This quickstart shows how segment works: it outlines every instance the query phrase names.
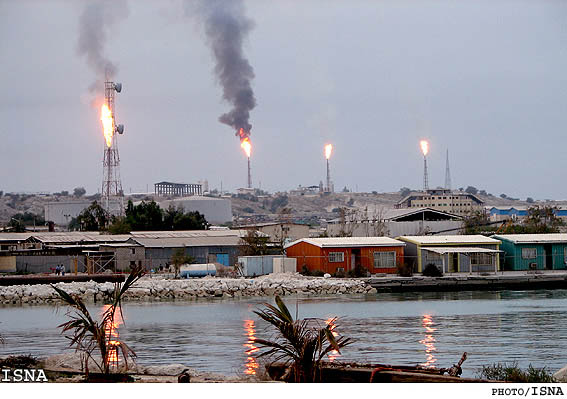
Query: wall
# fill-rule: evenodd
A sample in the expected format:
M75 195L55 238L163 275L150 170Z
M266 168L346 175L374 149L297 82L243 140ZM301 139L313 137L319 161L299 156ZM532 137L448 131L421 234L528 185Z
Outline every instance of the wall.
M16 255L16 268L18 273L23 273L27 272L36 273L51 273L54 268L59 264L64 265L66 273L74 272L74 257L66 255L53 256L49 255L32 256L30 255ZM85 269L84 265L86 261L84 256L78 256L79 261L78 264L78 272L84 272Z
M437 232L447 230L452 230L442 233L445 235L458 235L462 226L462 221L412 221L402 222L386 221L384 224L384 235L390 237L421 235L425 232ZM344 228L348 233L352 232L351 237L369 237L376 236L376 230L372 224L368 222L363 223L347 224ZM331 237L339 236L343 227L339 224L332 223L327 225L327 234Z
M232 212L231 201L228 199L215 198L209 197L194 196L179 199L159 201L159 204L162 209L166 209L172 204L175 208L182 206L185 212L197 211L205 216L207 222L215 224L221 224L233 221L232 220Z
M323 271L322 264L322 253L321 248L304 242L300 242L296 244L287 248L286 251L286 255L289 257L294 257L297 261L297 271L300 272L302 271L304 264L309 271L319 270Z
M185 247L185 254L194 258L195 258L196 263L213 263L217 262L216 254L228 254L228 266L236 265L239 252L238 246L212 246L210 247ZM147 247L145 250L145 257L147 261L147 267L149 268L158 269L160 265L164 267L171 263L171 259L173 255L178 248L157 248Z

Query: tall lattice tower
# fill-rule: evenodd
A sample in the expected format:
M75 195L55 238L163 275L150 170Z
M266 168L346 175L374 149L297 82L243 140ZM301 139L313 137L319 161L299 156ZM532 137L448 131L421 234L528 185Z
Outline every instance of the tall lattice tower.
M105 139L105 144L103 162L102 203L105 210L111 214L118 215L123 215L124 209L123 193L120 175L120 161L117 142L117 133L122 134L124 130L124 126L115 124L115 93L120 93L122 88L121 83L116 83L109 81L105 81L105 102L102 107L101 121L102 121Z
M449 152L447 148L446 155L446 162L445 181L445 189L451 190L451 177L449 163Z

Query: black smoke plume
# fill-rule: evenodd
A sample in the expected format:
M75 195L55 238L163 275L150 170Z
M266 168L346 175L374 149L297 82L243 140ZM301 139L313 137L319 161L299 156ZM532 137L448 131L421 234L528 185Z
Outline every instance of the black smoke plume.
M239 130L243 129L247 137L252 127L249 122L250 112L255 106L256 102L250 81L254 78L254 70L244 55L243 50L243 43L254 24L252 20L246 17L243 2L239 0L196 0L188 2L188 11L195 14L203 24L207 42L211 49L215 63L214 71L223 89L223 98L232 105L232 109L219 117L219 121L230 126L235 129L238 135Z
M88 67L95 73L96 77L94 82L90 85L89 90L91 92L99 91L104 88L103 83L106 79L112 79L115 75L117 71L117 65L110 59L106 53L106 44L109 40L111 28L120 20L128 17L128 7L125 0L91 0L85 1L85 5L79 20L79 33L77 47L78 54L86 59Z

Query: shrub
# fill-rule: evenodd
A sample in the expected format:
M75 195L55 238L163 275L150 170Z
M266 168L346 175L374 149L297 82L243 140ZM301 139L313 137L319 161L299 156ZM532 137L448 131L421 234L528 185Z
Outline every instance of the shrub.
M433 277L439 277L443 276L443 272L434 264L432 263L428 263L430 264L427 264L422 273L424 276Z
M498 363L488 366L483 366L482 370L477 374L478 378L519 383L545 383L556 382L552 374L544 368L535 368L530 364L525 372L517 366L515 362L510 365Z
M348 276L353 278L366 277L368 276L368 270L359 265L356 265L355 268L348 271Z

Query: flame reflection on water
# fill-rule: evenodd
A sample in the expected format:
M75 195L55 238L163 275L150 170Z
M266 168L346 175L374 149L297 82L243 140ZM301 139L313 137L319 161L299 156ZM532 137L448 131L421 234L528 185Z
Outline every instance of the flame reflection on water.
M332 333L334 337L338 337L338 333L334 331L336 327L336 326L335 322L334 324L335 318L330 318L326 319L325 322L329 326ZM337 357L341 356L339 352L336 350L332 350L328 355L330 363L331 362L333 362Z
M109 347L107 355L108 362L111 367L117 368L119 361L117 349L119 342L115 340L119 337L118 328L122 322L119 315L115 314L113 321L105 325L105 336ZM110 309L112 305L104 305L102 309L102 314L103 314Z
M421 364L422 366L429 367L433 367L437 359L435 356L436 349L435 344L435 338L433 334L437 329L433 327L434 323L431 315L425 314L422 319L422 325L425 330L425 338L418 342L425 346L426 362Z
M250 375L255 375L257 370L259 366L253 354L260 349L254 345L255 333L256 335L255 322L252 320L244 320L244 329L247 340L244 346L246 349L245 353L247 356L246 360L244 373Z

